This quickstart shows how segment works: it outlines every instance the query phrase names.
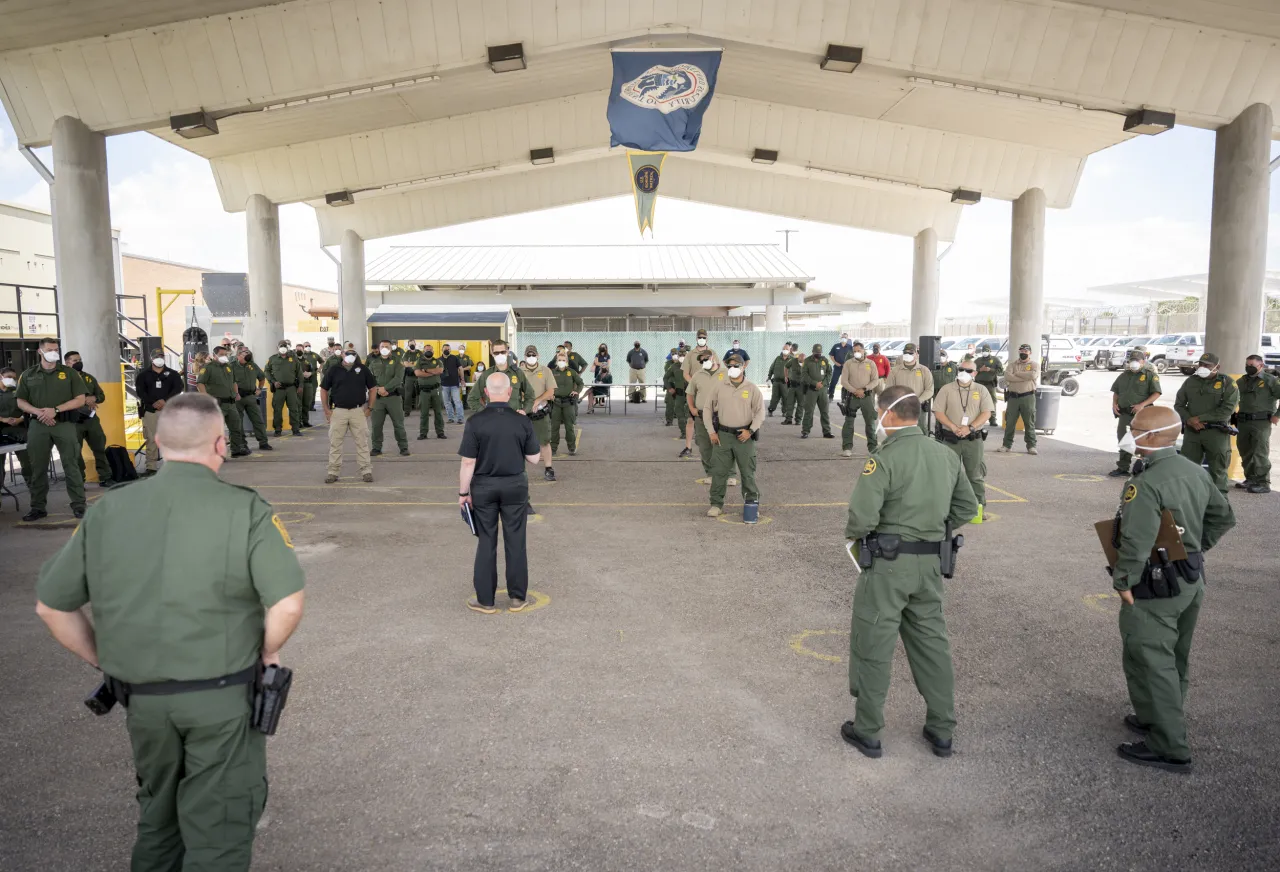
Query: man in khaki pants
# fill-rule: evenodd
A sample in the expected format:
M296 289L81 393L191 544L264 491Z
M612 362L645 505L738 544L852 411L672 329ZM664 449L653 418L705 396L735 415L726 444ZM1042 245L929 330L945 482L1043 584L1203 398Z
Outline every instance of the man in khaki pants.
M347 350L343 356L341 365L332 367L324 376L321 386L321 404L329 426L329 457L326 484L338 481L346 433L350 432L354 440L358 466L364 482L373 482L373 471L370 453L368 419L372 412L372 400L371 389L376 386L376 379L366 366L360 364L354 350Z

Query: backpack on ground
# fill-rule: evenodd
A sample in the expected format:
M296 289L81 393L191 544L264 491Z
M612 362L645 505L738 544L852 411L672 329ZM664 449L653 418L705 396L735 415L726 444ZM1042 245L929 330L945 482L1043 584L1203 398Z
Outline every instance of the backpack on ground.
M106 449L105 456L111 471L112 480L117 483L138 480L138 473L128 449L119 445L111 445Z

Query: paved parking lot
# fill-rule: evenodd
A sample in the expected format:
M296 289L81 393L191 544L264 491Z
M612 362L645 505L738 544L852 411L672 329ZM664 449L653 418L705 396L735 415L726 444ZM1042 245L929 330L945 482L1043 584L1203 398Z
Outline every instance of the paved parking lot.
M1041 455L990 455L991 523L970 529L947 606L957 667L959 728L955 758L937 761L918 737L924 711L900 653L888 702L885 758L871 762L843 744L837 728L853 712L844 674L854 576L842 546L844 508L862 460L840 460L838 440L805 439L771 419L760 444L763 524L745 528L734 513L708 520L698 464L674 458L681 446L657 416L583 417L582 455L555 462L562 482L531 488L539 517L529 529L535 610L484 617L467 611L472 545L455 511L457 438L410 443L415 456L379 458L374 486L355 482L354 457L339 485L324 486L324 434L277 441L278 451L227 465L226 479L259 487L285 519L308 573L308 614L285 656L298 675L282 731L270 741L272 795L257 846L257 870L906 870L1263 869L1280 857L1280 778L1270 752L1280 739L1278 711L1275 498L1254 498L1210 563L1211 581L1197 641L1189 709L1196 773L1186 778L1126 766L1114 754L1127 710L1113 596L1091 524L1115 511L1120 485L1097 476L1112 464L1110 453L1086 447L1098 393L1091 373L1056 439L1042 441ZM135 816L131 763L122 715L94 719L80 703L97 676L50 640L32 611L34 574L72 529L68 513L37 529L19 529L11 510L0 515L0 658L7 681L0 774L0 870L123 869ZM66 513L65 494L54 494L50 510Z

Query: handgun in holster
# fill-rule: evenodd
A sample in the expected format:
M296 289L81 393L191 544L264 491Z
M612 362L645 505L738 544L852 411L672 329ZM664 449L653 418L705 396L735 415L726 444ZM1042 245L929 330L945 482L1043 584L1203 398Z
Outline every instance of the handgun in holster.
M880 554L878 537L873 533L857 540L857 563L860 568L865 570L874 567L875 558Z
M291 686L293 671L286 667L272 665L265 668L255 688L251 721L252 728L268 736L275 735L286 704Z
M940 553L940 568L941 576L946 579L953 578L959 550L964 546L964 536L960 534L954 534L952 525L948 520L944 527L944 537L941 544Z
M842 414L847 417L850 413L849 409L851 401L853 397L852 393L846 389L841 388L841 399L838 407Z

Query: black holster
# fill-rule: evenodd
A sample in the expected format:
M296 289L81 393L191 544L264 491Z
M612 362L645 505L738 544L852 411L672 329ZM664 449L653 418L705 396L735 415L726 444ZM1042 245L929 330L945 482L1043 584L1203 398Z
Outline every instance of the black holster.
M1189 584L1198 583L1203 577L1203 554L1199 552L1188 552L1186 560L1170 561L1164 549L1159 549L1157 558L1148 560L1139 582L1130 589L1135 599L1156 599L1177 597L1181 592L1179 581Z
M275 735L285 707L291 686L293 671L287 667L277 666L267 666L263 672L254 692L250 727L268 736Z

